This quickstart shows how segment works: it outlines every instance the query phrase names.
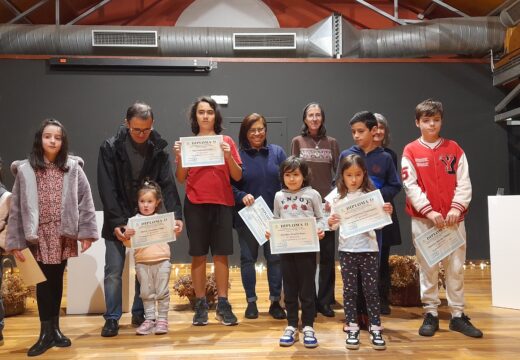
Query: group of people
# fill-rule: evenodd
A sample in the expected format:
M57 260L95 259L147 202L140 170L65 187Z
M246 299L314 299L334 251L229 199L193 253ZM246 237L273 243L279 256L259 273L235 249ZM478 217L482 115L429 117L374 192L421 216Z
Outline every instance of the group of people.
M168 145L153 128L154 118L151 106L139 101L128 108L125 121L115 136L104 141L99 150L97 180L104 213L102 235L106 245L104 290L106 307L101 337L118 336L122 307L122 276L127 245L136 231L127 224L130 218L173 212L176 220L172 233L178 234L186 227L192 260L191 273L196 298L192 325L201 326L208 324L208 305L206 297L206 263L209 250L213 257L218 297L215 316L223 325L237 325L237 319L228 300L228 257L233 251L232 229L236 229L240 245L241 276L247 304L245 319L258 318L255 265L261 246L236 212L244 207L251 206L260 195L272 210L275 218L285 219L311 217L316 218L320 252L271 254L268 242L262 245L267 264L270 304L268 313L275 319L287 319L287 326L279 340L280 346L291 346L298 340L300 324L304 347L313 348L319 345L313 325L317 311L327 317L335 317L335 231L339 229L339 256L343 286L344 327L347 349L359 349L360 331L366 325L372 347L378 350L386 349L380 315L390 313L388 297L390 282L388 260L390 247L402 242L392 200L404 185L406 195L406 211L412 218L412 235L414 239L430 228L457 227L465 240L464 220L471 198L471 187L466 156L456 142L440 137L443 114L442 103L429 99L417 104L415 117L422 136L405 147L401 163L401 177L397 171L397 155L389 148L389 126L383 115L363 111L355 114L349 122L355 145L341 153L336 139L326 135L325 113L320 103L310 103L303 110L301 135L292 139L290 156L279 146L267 142L267 121L261 114L253 113L244 118L240 127L238 148L231 137L224 135L220 145L225 161L224 165L183 167L182 142L176 141L172 149L176 166L174 173L170 162ZM45 119L36 134L29 159L15 162L10 167L16 178L11 195L0 182L0 247L14 255L18 261L26 261L22 251L28 247L48 280L37 285L36 293L41 327L39 339L28 351L28 356L37 356L50 348L71 346L71 340L60 331L59 323L64 271L68 258L78 255L78 239L83 253L99 238L90 186L82 169L83 159L68 154L68 137L64 126L56 119ZM135 251L137 281L131 321L139 335L168 333L170 261L171 253L169 244L157 244ZM383 210L392 216L393 224L353 236L345 236L336 207L378 188L384 200ZM473 326L464 312L463 268L466 244L442 260L446 274L447 296L452 315L448 328L472 337L482 337L482 332ZM418 334L432 337L439 326L438 265L431 267L417 250L420 267L420 286L425 315ZM188 116L194 136L218 135L223 131L221 110L211 97L201 97L194 102ZM185 185L186 195L182 208L175 180ZM3 326L3 309L0 301L0 339ZM336 193L331 201L323 200L334 188ZM280 303L283 288L285 310Z

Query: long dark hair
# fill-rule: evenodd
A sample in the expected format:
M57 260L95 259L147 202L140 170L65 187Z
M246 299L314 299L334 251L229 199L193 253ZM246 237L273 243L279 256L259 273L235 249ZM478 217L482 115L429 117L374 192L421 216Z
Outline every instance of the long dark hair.
M189 113L189 117L191 124L192 133L196 135L200 132L200 128L198 124L196 114L198 106L200 102L204 102L208 103L215 113L215 117L214 130L216 134L220 134L223 130L222 125L222 116L218 105L211 97L207 96L202 96L197 99L192 105Z
M299 157L294 156L290 156L280 164L279 171L279 175L280 181L282 185L282 188L287 189L284 180L284 174L287 172L291 172L299 169L302 174L303 178L302 188L310 185L311 171L309 167L307 162L303 159Z
M308 110L312 107L318 107L320 110L322 118L322 121L319 129L318 130L318 138L322 138L326 137L326 129L324 124L325 122L325 112L323 108L319 103L315 102L311 102L304 107L303 112L303 124L301 130L301 135L304 136L310 136L308 127L305 121L307 114Z
M35 134L32 151L29 156L29 160L30 164L34 170L44 169L45 165L43 149L42 136L44 131L47 126L54 126L59 127L61 131L62 141L60 150L54 162L55 165L64 172L68 171L67 161L68 153L68 138L67 133L63 125L57 120L53 118L46 118L41 124L39 130Z
M249 130L253 124L260 120L262 121L265 131L267 131L267 124L265 118L261 115L257 113L253 113L246 116L242 121L239 133L239 147L241 150L251 148L247 135ZM265 147L267 143L267 139L265 139L263 145Z
M364 175L363 180L361 187L362 192L369 192L375 190L375 188L370 178L366 167L365 162L362 157L356 154L350 154L341 160L336 180L337 188L341 198L345 197L348 192L348 188L345 183L343 179L343 172L352 166L356 165L362 169Z

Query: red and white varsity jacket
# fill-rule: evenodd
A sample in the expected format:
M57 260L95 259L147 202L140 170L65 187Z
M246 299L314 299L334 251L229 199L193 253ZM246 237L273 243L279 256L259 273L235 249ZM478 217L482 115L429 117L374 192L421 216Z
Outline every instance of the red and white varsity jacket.
M461 211L460 221L462 221L471 200L472 191L467 160L463 150L456 142L442 138L432 148L420 138L408 144L404 149L401 163L402 167L401 173L406 196L406 212L413 217L425 217L431 211L440 212L445 219L451 207Z

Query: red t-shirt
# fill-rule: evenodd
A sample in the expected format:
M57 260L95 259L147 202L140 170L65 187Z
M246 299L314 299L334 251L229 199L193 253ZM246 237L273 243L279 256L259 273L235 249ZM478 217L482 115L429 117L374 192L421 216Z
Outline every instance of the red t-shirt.
M188 174L186 182L186 193L190 203L201 204L207 203L212 204L219 204L229 206L234 206L234 198L230 182L230 172L227 164L222 165L197 167L188 169ZM239 153L233 139L228 136L224 135L223 140L230 145L232 156L238 165L242 164Z

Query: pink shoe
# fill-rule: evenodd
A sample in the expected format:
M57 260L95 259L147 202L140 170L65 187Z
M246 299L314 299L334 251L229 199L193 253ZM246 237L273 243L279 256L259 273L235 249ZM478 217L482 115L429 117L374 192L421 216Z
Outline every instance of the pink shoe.
M168 332L168 320L164 319L161 319L157 320L155 328L155 335L167 334Z
M154 330L155 325L155 321L153 320L149 320L147 319L137 328L136 333L138 335L146 335L151 334Z

